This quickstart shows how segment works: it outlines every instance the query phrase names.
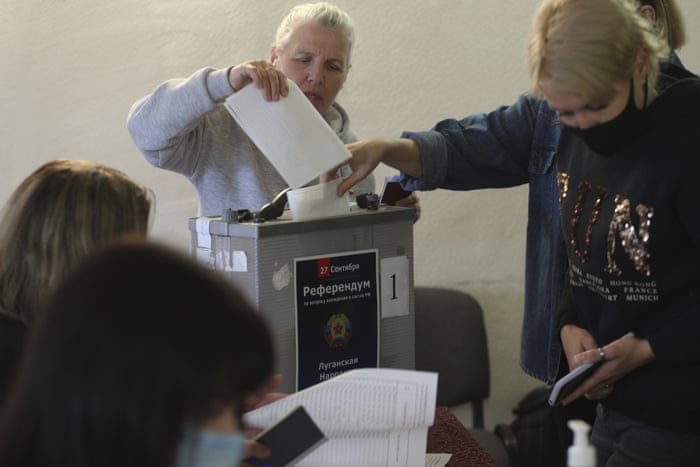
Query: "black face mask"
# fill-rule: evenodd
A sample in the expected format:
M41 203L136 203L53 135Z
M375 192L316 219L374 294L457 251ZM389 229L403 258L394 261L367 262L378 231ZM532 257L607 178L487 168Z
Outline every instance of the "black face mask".
M569 126L569 130L580 138L590 149L599 154L608 157L625 145L638 130L640 125L642 113L636 106L634 100L633 82L631 80L630 85L629 99L626 106L622 113L610 121L584 129ZM646 107L647 94L646 83L645 88L644 104Z

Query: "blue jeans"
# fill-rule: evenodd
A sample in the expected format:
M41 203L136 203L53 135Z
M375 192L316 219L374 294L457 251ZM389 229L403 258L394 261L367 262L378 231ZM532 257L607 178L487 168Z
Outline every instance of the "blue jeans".
M597 414L592 433L591 440L596 449L598 467L679 467L700 466L700 436L658 428L637 422L615 411L605 408L598 403Z

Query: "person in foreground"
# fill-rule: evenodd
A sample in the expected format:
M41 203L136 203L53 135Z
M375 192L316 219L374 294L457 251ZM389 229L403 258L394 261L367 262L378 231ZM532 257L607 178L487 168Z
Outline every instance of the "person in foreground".
M316 109L345 144L357 139L350 127L348 115L336 100L351 67L351 54L354 43L354 26L348 14L328 2L297 4L279 24L268 60L254 60L224 69L202 68L186 79L175 79L164 82L154 92L135 103L130 110L127 125L132 138L147 160L155 166L180 173L187 177L197 190L200 202L200 216L220 216L223 209L248 209L255 212L288 185L227 111L223 104L226 98L248 85L258 86L267 100L278 100L288 94L287 78L295 82ZM370 176L353 187L355 194L373 192L375 188L374 176ZM400 205L409 206L418 202L414 196L403 200ZM340 167L340 175L347 176L349 169Z
M696 140L700 130L700 79L691 78L674 83L658 96L655 90L659 64L667 50L648 22L641 19L630 0L546 0L538 10L528 42L528 59L534 92L540 93L564 124L558 147L557 158L560 210L568 263L568 287L560 306L559 325L561 341L570 370L585 362L602 362L601 367L564 401L565 405L583 395L600 401L592 435L600 466L646 466L700 465L700 429L696 424L700 409L696 388L700 385L700 282L696 271L700 256L700 219L697 214L700 186L695 178L700 169Z
M17 366L26 337L26 328L20 320L13 316L0 312L0 403L4 399L10 385Z
M92 254L61 283L39 317L27 347L18 382L0 416L0 464L4 467L112 467L194 467L239 465L247 452L240 417L250 397L264 388L272 375L274 360L272 339L266 322L225 278L170 249L141 239L119 241Z
M19 356L27 328L32 326L39 312L39 308L50 292L65 275L94 248L108 243L126 234L146 236L152 204L152 193L120 171L95 162L59 159L42 164L13 191L2 212L0 226L0 331L2 351L0 355L0 401L5 393Z

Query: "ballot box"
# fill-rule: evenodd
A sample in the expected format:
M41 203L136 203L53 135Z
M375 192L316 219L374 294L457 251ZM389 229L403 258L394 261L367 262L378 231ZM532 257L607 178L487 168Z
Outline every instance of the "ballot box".
M202 263L222 273L235 284L267 320L271 328L276 349L277 371L284 376L282 391L293 392L348 370L360 367L384 367L414 369L413 236L413 209L381 205L376 211L352 207L347 214L313 219L293 220L287 210L278 219L258 222L218 217L189 218L193 255Z

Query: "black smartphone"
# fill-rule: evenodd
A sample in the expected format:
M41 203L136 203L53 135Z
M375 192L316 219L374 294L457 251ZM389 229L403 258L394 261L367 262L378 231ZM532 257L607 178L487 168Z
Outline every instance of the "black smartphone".
M277 423L258 435L255 440L265 445L270 449L271 455L266 458L250 458L244 460L252 465L263 467L283 467L299 460L325 441L326 437L306 411L303 406L298 406Z
M587 378L591 375L596 368L602 364L602 360L594 363L585 363L576 368L557 381L553 387L548 401L551 406L556 406L560 404L562 399L572 392L577 387Z

